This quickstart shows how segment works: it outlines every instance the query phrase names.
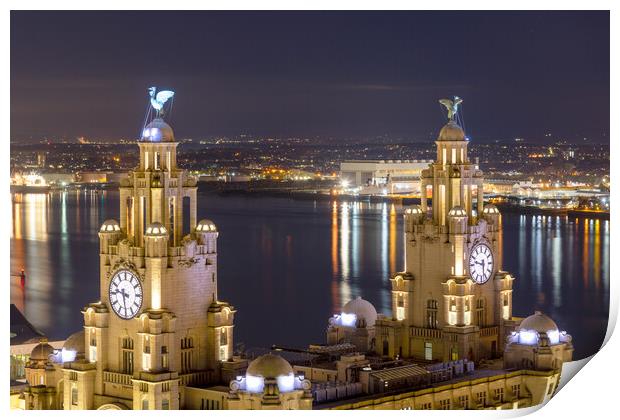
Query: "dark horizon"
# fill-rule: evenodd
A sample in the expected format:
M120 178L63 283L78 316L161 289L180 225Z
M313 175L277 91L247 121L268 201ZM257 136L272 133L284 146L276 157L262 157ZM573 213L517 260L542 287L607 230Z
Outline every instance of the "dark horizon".
M420 141L433 138L445 120L437 99L454 95L464 97L463 110L466 131L473 141L511 140L518 136L529 142L565 140L570 143L609 143L609 12L420 12L217 12L213 11L121 12L12 11L11 16L11 141L84 137L96 139L134 138L139 134L147 103L147 88L152 85L177 91L170 121L178 138L248 135L283 137L369 138L384 135Z

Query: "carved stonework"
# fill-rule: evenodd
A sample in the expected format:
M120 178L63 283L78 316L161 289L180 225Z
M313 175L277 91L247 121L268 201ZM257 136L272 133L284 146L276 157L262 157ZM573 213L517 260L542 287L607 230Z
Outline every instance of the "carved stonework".
M120 269L126 269L138 274L138 269L134 263L130 261L120 258L120 259L116 261L114 265L110 268L110 273L115 272Z
M426 235L422 235L420 239L422 242L429 243L434 243L439 242L440 239L439 236Z
M184 267L189 268L198 263L199 261L200 260L192 256L192 258L180 260L178 261L178 265Z

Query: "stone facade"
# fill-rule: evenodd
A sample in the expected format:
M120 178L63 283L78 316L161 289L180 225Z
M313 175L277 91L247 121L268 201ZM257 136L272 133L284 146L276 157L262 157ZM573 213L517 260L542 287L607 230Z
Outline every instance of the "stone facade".
M502 269L502 235L501 216L494 206L483 207L482 174L477 164L470 162L467 151L468 141L460 127L451 120L441 131L437 141L437 160L421 173L422 188L421 205L408 208L404 216L405 270L390 278L392 289L392 319L380 317L375 326L376 344L379 353L391 357L401 357L432 361L445 361L465 358L476 361L498 357L502 353L506 327L512 328L512 287L513 277ZM471 267L485 262L475 260L472 251L481 247L489 250L492 267L483 265L485 272L472 279ZM428 205L427 190L432 189L432 207Z

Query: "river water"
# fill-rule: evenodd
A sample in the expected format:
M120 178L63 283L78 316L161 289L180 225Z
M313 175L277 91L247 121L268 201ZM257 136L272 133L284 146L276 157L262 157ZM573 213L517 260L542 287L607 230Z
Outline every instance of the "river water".
M278 345L300 347L325 341L326 320L350 299L360 296L372 302L380 313L391 314L389 274L403 269L402 206L361 202L300 201L282 198L227 196L198 193L198 218L211 218L219 229L218 258L219 298L236 306L235 341L248 347ZM98 300L99 263L97 230L105 219L118 218L119 192L71 191L46 194L16 194L12 196L11 271L11 299L33 324L53 339L62 339L82 327L81 309L87 304ZM560 329L572 334L575 347L575 359L589 356L600 348L606 331L609 308L609 220L504 213L504 268L515 276L513 305L515 316L526 316L540 309L556 321ZM26 287L21 287L18 274L23 267L27 274Z

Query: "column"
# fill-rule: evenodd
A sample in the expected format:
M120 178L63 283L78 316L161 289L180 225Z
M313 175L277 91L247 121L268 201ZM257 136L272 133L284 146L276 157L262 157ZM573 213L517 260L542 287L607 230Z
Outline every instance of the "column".
M422 178L421 177L420 184L421 204L421 209L424 215L425 217L428 209L427 202L427 187L426 180Z
M483 209L483 202L484 198L483 191L483 185L482 181L478 181L478 185L477 198L478 202L477 203L477 207L478 217L481 217Z
M190 199L190 233L196 226L197 222L196 217L197 219L197 199L196 195L197 191L197 187L191 190L189 195Z

